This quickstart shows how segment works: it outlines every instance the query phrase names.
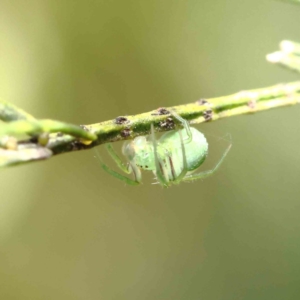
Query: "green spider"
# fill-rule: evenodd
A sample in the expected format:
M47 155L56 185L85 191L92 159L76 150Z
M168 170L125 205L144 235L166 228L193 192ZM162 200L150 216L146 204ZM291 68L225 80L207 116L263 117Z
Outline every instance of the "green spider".
M99 156L102 168L111 175L125 182L130 185L137 185L141 183L142 177L141 170L151 171L155 174L159 184L167 188L172 184L178 184L183 181L191 181L205 178L213 174L220 166L231 148L231 143L226 149L218 163L213 169L194 174L193 172L200 167L206 159L208 152L208 144L204 135L196 129L190 126L187 121L175 113L171 112L172 116L182 123L183 129L170 131L162 135L159 140L156 139L153 124L151 124L151 134L147 137L143 136L137 137L134 140L125 142L122 148L122 153L128 159L128 164L124 164L109 142L105 145L108 152L112 158L123 172L127 174L134 173L134 180L124 175L119 174L106 165Z

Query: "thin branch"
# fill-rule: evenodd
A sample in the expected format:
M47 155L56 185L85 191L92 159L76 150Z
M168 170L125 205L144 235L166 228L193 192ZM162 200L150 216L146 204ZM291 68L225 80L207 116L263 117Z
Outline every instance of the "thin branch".
M108 142L113 142L127 139L131 139L137 136L150 134L150 126L153 122L156 131L161 132L176 129L180 124L170 116L169 111L174 111L179 115L190 122L190 124L200 124L205 122L214 121L222 118L257 112L273 108L290 105L298 104L300 100L300 81L296 82L277 85L265 88L239 92L228 96L208 99L201 99L193 103L166 108L160 108L156 110L133 116L127 116L119 117L113 120L85 126L90 131L97 135L98 139L88 146L88 148ZM55 154L61 152L55 150L64 147L64 142L54 136L50 141L49 146Z
M175 112L193 124L215 121L222 118L258 112L274 108L296 104L300 103L300 81L247 91L243 91L227 96L208 99L201 99L193 103L166 108L159 108L155 110L133 116L121 116L112 120L90 125L84 125L78 126L52 120L39 120L35 118L7 102L0 104L0 118L9 122L0 124L0 154L0 166L9 166L32 161L41 160L58 154L91 148L104 143L131 139L137 136L150 134L150 125L153 124L156 131L161 132L181 128L179 122L171 117L170 110ZM19 140L15 137L21 134L30 135L26 140ZM50 133L49 137L42 134Z
M93 141L97 139L96 135L83 129L80 126L66 123L53 120L41 120L33 119L31 120L20 120L4 124L0 128L0 136L12 136L20 134L37 135L43 133L56 133L58 132L72 135L76 137L79 137L88 141Z

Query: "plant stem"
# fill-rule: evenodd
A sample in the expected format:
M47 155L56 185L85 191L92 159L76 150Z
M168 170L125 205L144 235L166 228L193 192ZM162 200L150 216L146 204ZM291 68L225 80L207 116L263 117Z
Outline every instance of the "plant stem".
M156 131L159 132L176 129L180 124L170 116L169 111L173 111L191 123L189 124L198 124L232 116L258 112L273 108L297 104L300 102L300 81L286 84L281 84L264 88L240 92L227 96L208 99L202 99L192 103L166 108L162 108L133 116L129 116L117 117L116 119L95 124L83 126L88 130L96 134L99 138L89 145L77 143L71 143L76 140L68 136L58 137L52 134L48 146L55 154L77 150L85 149L109 142L113 142L127 139L131 139L137 136L150 134L150 126L153 122Z
M153 124L156 132L161 132L180 128L181 124L169 112L174 112L190 122L190 124L197 124L214 121L227 117L262 111L278 107L293 105L300 103L300 81L241 92L227 96L208 99L201 99L192 103L166 108L159 108L155 110L133 116L126 116L118 117L112 120L95 124L78 126L52 120L39 120L20 109L6 102L0 101L0 119L9 122L0 124L0 158L0 167L7 166L44 159L58 154L91 148L101 144L129 139L142 135L149 135L151 124ZM19 134L26 134L32 136L26 140L14 142L11 137ZM40 139L43 143L32 137L38 137L45 133L50 133L49 140ZM16 148L5 147L5 141L1 145L1 140L10 140L10 145L16 144Z

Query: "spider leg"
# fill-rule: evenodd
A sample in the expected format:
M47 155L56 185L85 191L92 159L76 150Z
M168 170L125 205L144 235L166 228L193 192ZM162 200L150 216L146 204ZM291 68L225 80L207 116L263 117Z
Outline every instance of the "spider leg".
M115 162L117 165L124 173L128 174L132 173L131 172L130 168L128 168L128 165L124 164L120 157L119 156L114 149L111 143L107 143L106 145L105 143L105 147L111 157Z
M166 187L170 186L169 185L169 178L168 180L166 169L164 165L159 159L157 151L157 143L154 131L154 127L152 123L151 126L151 137L152 139L154 156L156 169L156 175L159 182L161 184Z
M180 141L182 152L182 157L183 167L181 172L177 178L175 180L174 178L174 183L178 183L182 181L182 180L185 176L188 170L187 167L187 163L186 156L185 147L181 131L179 131Z
M185 129L187 134L187 138L184 140L187 144L188 143L192 141L192 133L190 129L190 126L187 120L186 120L173 111L171 110L170 109L170 114L175 118L182 123L182 125Z
M186 181L191 181L199 179L202 179L208 177L212 175L218 170L225 158L229 152L231 148L232 144L230 144L227 148L223 154L221 158L214 168L210 170L201 172L196 174L191 174L186 176L181 180Z
M110 143L109 143L105 145L105 146L108 152L111 157L116 163L119 168L124 172L127 174L129 174L133 172L135 177L135 180L130 179L130 178L115 171L105 164L102 159L100 155L99 150L95 148L96 154L100 162L101 166L106 172L115 177L123 181L129 185L137 185L141 183L141 173L139 168L132 163L129 164L129 166L126 166L115 151Z

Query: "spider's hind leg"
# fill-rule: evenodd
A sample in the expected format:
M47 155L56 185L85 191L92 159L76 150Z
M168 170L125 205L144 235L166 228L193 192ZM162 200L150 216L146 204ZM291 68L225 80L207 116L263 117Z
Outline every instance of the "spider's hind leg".
M230 144L227 148L223 154L221 158L218 162L213 169L207 171L199 172L201 173L192 174L188 175L183 178L183 181L191 181L199 179L203 179L212 175L218 170L225 158L229 152L231 148L232 144Z
M113 147L110 143L109 143L105 145L105 146L108 152L111 157L115 162L117 165L124 173L129 174L133 172L135 177L135 181L130 178L117 172L112 169L107 165L104 163L100 155L99 150L95 148L96 154L100 162L102 168L108 173L116 178L117 178L123 181L129 185L137 185L141 183L141 173L139 168L132 163L131 163L127 166L123 163L119 156L115 151Z

